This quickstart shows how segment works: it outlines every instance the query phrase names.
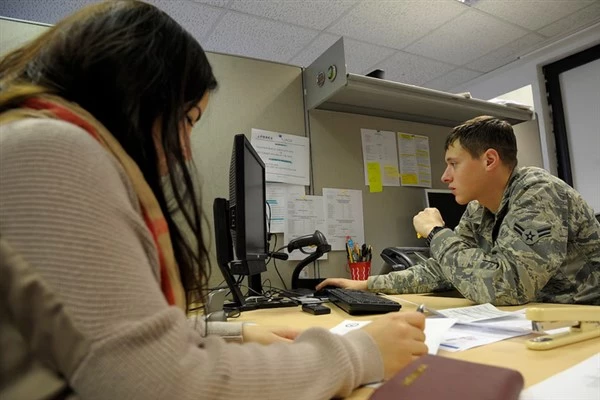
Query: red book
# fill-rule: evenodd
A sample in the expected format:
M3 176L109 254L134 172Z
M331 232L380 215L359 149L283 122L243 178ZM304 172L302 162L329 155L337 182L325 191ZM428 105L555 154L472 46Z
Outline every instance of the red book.
M520 372L515 370L453 359L432 355L425 355L412 362L376 390L369 399L376 400L388 400L393 399L412 400L416 399L421 400L517 400L524 385L524 380Z

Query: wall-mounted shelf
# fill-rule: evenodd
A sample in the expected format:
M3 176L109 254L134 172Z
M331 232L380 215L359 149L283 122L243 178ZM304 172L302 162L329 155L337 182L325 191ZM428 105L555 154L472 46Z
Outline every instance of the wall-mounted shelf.
M458 125L471 118L482 115L489 115L504 119L514 125L534 118L531 110L513 107L430 89L381 79L346 73L343 38L332 46L308 67L304 71L304 82L307 110L318 109L376 116L450 127Z

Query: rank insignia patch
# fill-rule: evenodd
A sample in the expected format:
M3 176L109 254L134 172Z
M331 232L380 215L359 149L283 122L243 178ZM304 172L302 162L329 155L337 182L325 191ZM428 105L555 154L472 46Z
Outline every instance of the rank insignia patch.
M535 244L539 239L551 234L551 227L549 226L538 229L525 228L515 222L514 227L515 231L520 235L522 239L526 244L531 245Z

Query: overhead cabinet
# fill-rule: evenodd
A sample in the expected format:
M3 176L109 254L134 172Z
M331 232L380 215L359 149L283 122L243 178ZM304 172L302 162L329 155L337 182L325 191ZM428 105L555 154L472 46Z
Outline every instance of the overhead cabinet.
M489 115L504 119L513 125L533 119L534 113L528 109L504 105L460 95L351 73L346 72L343 37L326 51L308 67L304 69L304 92L306 99L306 106L309 111L314 109L334 111L375 116L452 127L460 124L469 119L482 115Z

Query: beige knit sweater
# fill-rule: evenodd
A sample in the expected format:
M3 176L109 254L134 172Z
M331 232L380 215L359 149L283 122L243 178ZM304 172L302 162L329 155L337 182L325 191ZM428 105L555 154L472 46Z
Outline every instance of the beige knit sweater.
M182 311L168 306L160 291L157 256L153 243L144 223L130 182L118 163L89 134L77 127L63 121L26 119L0 127L0 235L33 266L58 296L73 319L75 327L89 341L91 350L75 370L65 372L70 385L81 399L321 399L347 395L358 385L383 379L383 366L378 350L370 336L359 330L340 338L319 327L307 330L292 344L261 345L228 343L216 334L204 338L190 328ZM240 324L229 324L215 329L222 335L240 335Z

